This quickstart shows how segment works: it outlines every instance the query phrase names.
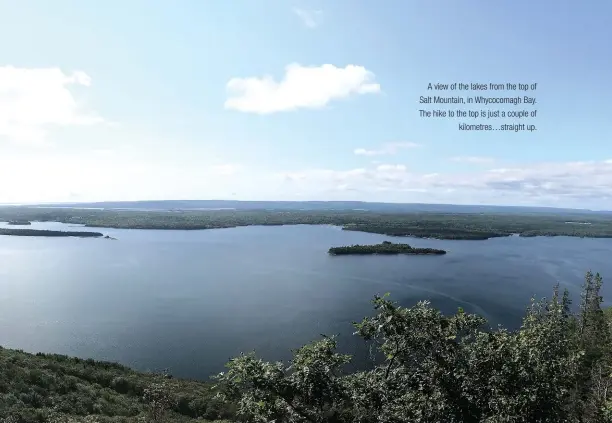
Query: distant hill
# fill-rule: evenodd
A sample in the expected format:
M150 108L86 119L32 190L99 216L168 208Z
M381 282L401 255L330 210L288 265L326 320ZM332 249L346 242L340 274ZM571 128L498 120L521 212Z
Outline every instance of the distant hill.
M226 200L161 200L157 201L127 201L105 202L39 204L30 206L110 209L163 211L161 210L200 210L223 209L248 210L311 210L315 211L330 210L358 210L389 213L408 212L468 213L531 213L554 214L576 213L595 214L608 214L612 215L612 211L595 211L579 209L544 207L504 206L486 205L464 205L409 203L388 203L353 201L248 201Z

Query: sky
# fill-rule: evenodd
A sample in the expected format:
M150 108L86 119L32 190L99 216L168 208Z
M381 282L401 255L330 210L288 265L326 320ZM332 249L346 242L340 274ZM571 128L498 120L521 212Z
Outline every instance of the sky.
M434 2L399 0L372 1L358 0L175 0L76 0L0 0L0 203L191 199L285 200L350 200L400 202L517 205L612 209L612 25L612 3L557 0L494 2L487 0L441 0ZM439 107L418 102L422 95L469 96L476 93L428 91L428 83L512 83L537 84L535 92L476 92L488 96L535 96L536 106L440 105L441 109L537 110L536 118L499 120L420 117L419 110ZM536 125L536 131L460 131L458 123L523 123Z

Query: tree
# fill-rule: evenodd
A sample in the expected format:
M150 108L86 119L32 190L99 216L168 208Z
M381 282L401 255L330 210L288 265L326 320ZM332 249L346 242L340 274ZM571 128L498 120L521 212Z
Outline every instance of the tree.
M169 410L175 405L175 401L171 395L165 381L161 383L155 383L148 387L144 392L143 399L149 406L148 410L150 419L152 423L158 423L163 422L167 412Z
M604 420L603 414L608 404L608 391L612 383L610 376L612 372L612 346L610 332L610 323L601 307L603 300L600 292L603 282L602 277L589 271L586 275L582 291L580 309L577 318L577 327L576 340L577 346L584 354L578 370L578 381L576 385L575 400L576 413L592 420Z
M573 315L568 290L561 293L556 285L551 299L532 300L519 330L486 329L483 317L459 311L453 315L445 316L424 301L406 309L392 302L386 297L374 297L375 315L355 324L356 334L372 345L378 353L373 369L349 374L342 371L350 356L337 353L335 338L326 337L295 351L290 365L266 362L249 353L228 362L228 371L218 376L220 395L227 400L238 400L241 416L252 422L323 423L483 422L490 423L612 421L605 418L612 413L612 405L607 396L611 385L610 321L601 309L601 277L588 272L586 277L580 311Z
M343 421L341 417L343 403L346 398L346 388L339 377L340 368L349 361L350 357L336 353L336 340L332 337L325 337L295 351L293 360L287 368L281 363L269 363L256 358L253 354L243 355L230 361L227 366L229 372L220 374L218 378L222 385L222 398L239 400L239 414L251 417L253 422L310 422L315 423Z

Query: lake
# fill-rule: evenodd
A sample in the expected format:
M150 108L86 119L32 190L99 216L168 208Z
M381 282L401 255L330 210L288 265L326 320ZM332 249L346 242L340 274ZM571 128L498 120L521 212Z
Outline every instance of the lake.
M220 371L230 357L253 350L267 359L288 359L290 350L324 334L340 334L339 345L346 352L357 346L351 323L371 313L371 297L390 291L391 298L406 306L425 299L448 314L458 307L487 316L491 325L517 327L531 296L549 296L556 281L570 290L577 305L584 273L590 269L612 279L612 239L585 239L564 237L498 238L485 241L448 241L401 238L347 231L331 226L250 227L196 231L167 231L88 228L111 236L118 240L0 236L0 345L32 352L51 352L120 362L137 369L159 371L167 368L175 376L203 379ZM328 256L328 247L355 244L379 243L384 240L406 242L414 246L446 249L446 256ZM27 228L73 230L79 226L36 222ZM604 286L604 298L612 299L612 282Z

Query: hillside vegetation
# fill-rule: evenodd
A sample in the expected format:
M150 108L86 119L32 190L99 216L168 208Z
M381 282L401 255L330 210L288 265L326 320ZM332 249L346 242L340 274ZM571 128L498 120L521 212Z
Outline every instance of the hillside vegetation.
M339 423L480 422L484 423L579 422L612 422L612 312L602 309L602 278L590 272L586 275L579 306L573 312L568 292L554 288L551 299L532 300L519 330L511 331L500 328L487 330L483 317L459 311L447 317L424 301L406 309L383 297L374 297L375 314L355 324L356 332L372 349L372 366L350 374L343 369L352 358L337 351L334 337L324 337L295 351L291 363L270 363L248 353L227 363L227 372L218 375L214 387L208 383L174 379L168 376L136 372L120 365L45 354L32 355L19 351L0 349L0 417L12 422L78 421L97 422L177 422L217 420L269 423Z
M0 348L0 421L15 422L148 422L156 410L165 411L165 418L175 422L194 421L195 416L210 421L220 420L234 415L232 407L213 399L212 385L200 382L176 379L163 375L137 372L119 364L87 360L52 354L29 354L25 352Z
M136 229L174 229L189 230L226 228L255 225L278 225L311 224L337 225L346 230L368 232L396 236L408 236L429 238L479 240L516 234L523 236L552 236L559 235L585 237L612 237L612 214L567 214L517 213L509 214L409 212L401 213L388 213L365 211L311 211L295 210L275 211L271 210L157 211L93 210L60 208L0 207L0 221L18 220L37 221L50 221L84 225L90 227Z

